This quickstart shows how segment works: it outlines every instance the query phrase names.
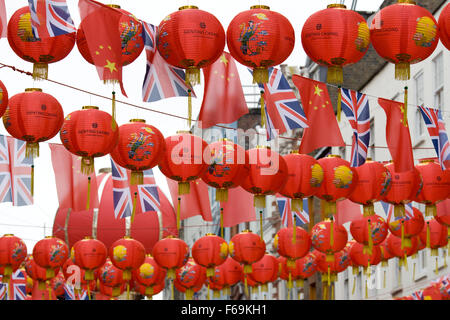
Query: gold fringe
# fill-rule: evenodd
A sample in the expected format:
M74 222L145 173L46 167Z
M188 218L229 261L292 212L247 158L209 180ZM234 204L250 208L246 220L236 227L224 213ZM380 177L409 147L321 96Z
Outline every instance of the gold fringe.
M25 158L35 158L39 157L39 143L35 142L26 142Z
M220 290L214 290L213 293L213 298L218 299L219 299L221 294Z
M111 127L113 131L115 131L117 127L116 118L116 98L114 90L112 93L112 116Z
M90 209L90 202L91 186L91 178L89 175L88 179L87 192L86 209L88 212Z
M228 189L224 188L220 188L216 189L216 201L221 202L227 202L228 200Z
M31 165L31 187L30 185L31 191L31 195L33 198L34 194L34 177L35 173L34 175L35 168L34 170L34 165Z
M46 277L47 279L51 279L55 277L55 271L53 269L49 268L47 268L46 271Z
M200 69L196 67L190 67L186 69L185 80L186 84L192 87L195 85L200 84Z
M206 270L206 275L209 279L209 277L213 277L215 273L215 268L213 267L208 267Z
M171 269L168 269L167 272L167 278L170 279L175 279L175 271L172 267Z
M190 192L190 183L188 182L178 182L178 194L181 195L189 194Z
M327 76L327 82L331 84L342 85L343 83L343 70L342 66L338 65L333 65L328 67Z
M374 204L372 203L364 205L363 206L363 215L364 217L368 217L374 215L375 213L374 208Z
M151 287L146 287L145 290L145 295L147 296L151 296L149 297L153 296L154 292L153 286L149 286Z
M426 217L431 216L435 217L437 213L437 209L435 204L427 204L425 209L425 213Z
M410 64L411 63L402 61L395 64L395 79L398 80L403 80L403 81L411 79L410 78Z
M143 171L131 171L131 177L130 182L131 180L131 185L142 185L144 181L144 178Z
M245 275L246 274L252 273L252 265L250 264L245 264L243 270Z
M34 80L39 80L48 79L48 64L46 63L34 63L33 66L33 72L32 76Z
M188 89L188 127L191 128L192 118L192 94L190 89Z
M94 271L90 269L89 269L85 271L85 280L90 281L94 280L95 279L94 276Z
M254 195L254 207L259 208L265 208L266 206L266 199L265 195Z
M396 218L400 218L405 216L405 209L404 204L398 204L394 205L394 217Z
M269 73L267 68L262 67L258 67L253 70L253 83L263 84L268 82L269 78Z
M93 172L94 174L94 158L92 157L82 157L81 162L81 173L82 173L86 175L91 175Z
M341 120L341 102L342 98L341 94L342 94L341 92L342 90L340 85L338 88L338 93L337 110L337 119L339 123Z
M193 290L189 288L185 291L186 300L192 300L193 296ZM209 290L208 291L209 293Z
M326 254L326 262L333 262L335 261L335 257L334 254Z

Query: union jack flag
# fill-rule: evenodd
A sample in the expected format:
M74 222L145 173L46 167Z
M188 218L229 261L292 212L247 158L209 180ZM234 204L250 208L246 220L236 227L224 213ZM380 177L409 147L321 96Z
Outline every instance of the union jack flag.
M304 111L289 83L280 70L276 68L269 68L269 82L265 84L259 84L260 89L264 91L265 112L267 121L267 136L269 140L273 139L276 130L281 134L293 129L300 128L308 128L308 122Z
M153 102L172 97L188 96L188 90L190 89L193 97L196 97L191 87L185 84L185 73L183 69L169 65L161 56L156 48L156 39L157 27L142 21L143 29L143 36L145 43L145 49L147 57L147 67L142 90L144 102Z
M277 196L277 202L283 226L287 227L291 225L294 216L296 221L296 226L303 225L309 222L308 203L307 199L303 199L303 212L293 212L291 208L291 199L285 197Z
M87 290L83 289L82 289L80 293L75 292L75 290L74 286L66 283L64 285L64 289L65 293L64 294L65 300L89 300L89 297L87 293Z
M444 170L450 168L450 145L444 122L442 117L441 110L429 108L422 106L419 107L431 138L442 168Z
M413 299L414 300L424 300L423 291L419 290L420 291L416 291L411 294L411 296Z
M25 157L26 146L26 142L11 137L7 137L8 144L9 148L10 168L12 179L12 201L14 206L25 206L33 204L33 198L31 194L31 167L33 164L33 157Z
M0 137L0 202L12 202L11 183L11 177L10 166L8 146L7 137L2 135Z
M363 165L366 161L368 149L370 141L370 116L369 103L366 95L352 90L341 88L341 102L342 110L346 116L353 130L352 148L351 157L351 167L357 167Z
M381 204L383 208L387 221L389 222L393 216L394 210L394 205L388 203L383 201L380 201ZM414 216L412 203L409 203L404 205L405 209L405 220L409 220L410 219ZM394 221L402 218L400 217L396 218L394 218Z
M139 213L153 211L160 211L160 203L158 191L152 170L150 169L143 172L144 178L144 182L142 185L134 186L130 184L131 178L131 171L120 166L111 159L112 169L113 191L114 211L116 219L118 218L122 219L132 215L134 194L137 193L136 210L136 214Z
M34 36L36 39L53 37L70 33L77 32L71 17L65 0L28 0L30 10L32 30Z
M9 288L7 283L0 283L0 300L25 300L27 296L26 291L26 278L25 271L19 269L11 276ZM12 289L12 297L10 297L9 290Z

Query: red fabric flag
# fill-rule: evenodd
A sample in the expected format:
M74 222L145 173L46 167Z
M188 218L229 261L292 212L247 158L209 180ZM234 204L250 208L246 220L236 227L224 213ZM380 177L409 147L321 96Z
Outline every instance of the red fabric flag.
M210 66L203 69L205 80L205 91L199 117L199 121L203 121L199 125L200 128L208 128L217 124L228 124L236 121L242 116L249 112L245 99L236 63L229 53L224 52L222 56L214 63Z
M450 216L450 199L448 199L437 203L437 215L438 217L445 216Z
M4 0L0 0L0 38L7 37L7 26L8 22L7 20L6 9Z
M309 128L305 128L300 147L299 152L305 154L309 153L319 148L329 146L345 146L334 112L329 96L326 84L303 77L297 75L293 75L292 80L294 84L299 90L303 107L309 124Z
M336 224L341 225L345 224L345 223L357 220L361 218L362 218L362 216L361 205L358 204L351 201L352 200L344 199L346 200L338 201L337 204L337 212L335 216L335 220Z
M255 210L253 203L254 199L252 194L246 191L242 187L233 188L228 190L228 201L223 203L223 219L224 227L232 227L243 222L256 221L256 217Z
M200 179L190 182L190 192L191 193L179 196L178 193L178 182L174 180L167 178L167 181L174 206L176 211L178 204L178 198L181 198L180 215L180 219L183 220L197 215L201 215L204 221L212 221L211 207L209 199L208 185Z
M112 8L93 0L79 0L79 8L82 24L90 54L97 69L100 79L106 82L120 83L122 94L126 96L122 81L122 51L119 27L120 19L123 14L116 9Z
M386 140L394 165L396 172L403 172L413 170L414 166L413 154L411 140L408 123L403 122L405 109L403 103L379 98L378 101L379 105L384 109L387 118L386 131Z
M32 295L32 300L53 300L53 301L57 300L56 296L54 291L49 284L45 283L45 288L44 290L40 290L38 285L38 281L33 280L33 284Z
M91 178L89 205L90 209L99 207L97 188L97 181L95 173L88 176L82 173L81 172L81 162L79 157L67 151L63 145L55 144L50 144L52 163L55 175L59 205L60 209L67 208L72 208L73 211L85 211L86 209L88 188L88 177Z

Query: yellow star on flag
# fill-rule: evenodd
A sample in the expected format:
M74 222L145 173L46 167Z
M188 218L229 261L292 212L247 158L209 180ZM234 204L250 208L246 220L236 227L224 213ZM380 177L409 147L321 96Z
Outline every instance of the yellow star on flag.
M321 92L324 90L320 89L318 85L316 85L315 87L314 85L315 92L314 90L314 95L316 95L321 96Z
M118 71L116 67L116 63L114 62L112 62L108 60L106 60L107 64L107 65L104 66L104 68L109 69L112 74L114 71Z
M224 54L220 57L220 61L226 65L227 65L229 61L227 60Z

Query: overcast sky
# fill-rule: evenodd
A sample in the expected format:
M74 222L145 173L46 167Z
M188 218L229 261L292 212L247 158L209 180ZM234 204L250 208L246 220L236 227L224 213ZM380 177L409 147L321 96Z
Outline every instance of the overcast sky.
M302 26L309 15L326 7L326 5L337 1L272 0L268 1L230 0L222 1L208 0L190 1L170 0L166 1L122 0L112 1L106 0L104 4L118 4L124 9L134 14L137 18L156 25L167 15L177 10L181 6L189 4L214 14L221 22L225 30L232 19L238 13L249 9L251 5L264 4L287 17L295 29L296 35L296 47L285 63L298 66L304 65L306 57L301 45L300 37ZM49 148L45 143L41 143L40 157L35 162L36 171L35 192L35 205L21 208L5 203L0 203L0 234L12 233L24 239L30 253L36 241L50 234L58 204ZM29 77L4 67L0 72L0 78L6 86L10 96L24 91L25 88L36 87L42 88L44 92L51 94L62 104L66 115L86 105L97 105L103 110L111 113L111 105L109 101L44 81L35 82ZM84 60L75 46L71 53L63 60L49 66L49 78L110 97L112 88L102 83L99 79L95 68ZM123 76L124 83L129 99L126 99L119 94L117 98L152 109L186 116L187 104L186 98L173 98L153 103L141 103L141 90L146 64L145 52L131 65L124 67ZM117 117L119 125L137 117L146 119L147 123L155 125L166 137L175 134L177 130L187 130L186 121L118 104ZM0 62L28 71L32 71L32 64L22 60L13 53L6 38L2 38L0 42L1 51ZM376 11L383 0L358 0L356 9L364 11ZM8 20L16 10L28 4L27 0L6 0ZM67 0L72 18L77 26L80 22L77 0ZM194 88L198 98L194 100L194 119L198 114L203 94L203 83ZM251 77L245 67L239 65L242 85L251 85ZM163 190L168 190L164 176L155 168L154 170L157 182ZM110 166L109 157L96 159L96 169ZM49 142L60 143L59 134ZM0 124L0 134L7 134L6 130ZM346 1L347 8L351 7L352 1Z

